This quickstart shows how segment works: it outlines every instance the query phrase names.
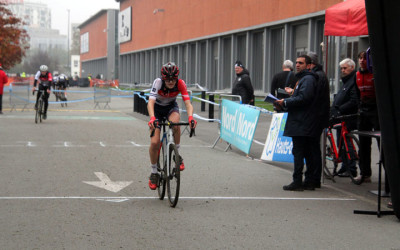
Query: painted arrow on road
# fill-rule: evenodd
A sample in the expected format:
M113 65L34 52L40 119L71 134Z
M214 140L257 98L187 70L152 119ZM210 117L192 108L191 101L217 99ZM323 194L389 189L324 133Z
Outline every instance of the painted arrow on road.
M94 174L98 177L100 181L83 181L84 183L95 186L101 188L105 189L112 192L118 192L128 186L133 182L131 181L114 181L116 182L111 181L109 177L105 174L101 172L95 172Z

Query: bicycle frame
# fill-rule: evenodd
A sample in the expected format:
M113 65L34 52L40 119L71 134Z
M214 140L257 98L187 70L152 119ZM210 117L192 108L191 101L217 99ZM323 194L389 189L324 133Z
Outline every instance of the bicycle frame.
M347 128L345 121L343 121L339 124L336 124L332 126L329 127L327 131L327 137L330 137L332 142L333 150L335 154L337 163L341 163L342 161L340 155L342 148L342 143L344 143L345 148L348 160L352 160L349 149L349 145L346 139L346 135L350 133ZM336 146L336 141L332 132L332 129L337 128L338 128L341 127L341 131L338 146ZM353 148L355 147L354 142L352 138L348 138ZM356 159L358 159L358 154L356 151L354 152Z

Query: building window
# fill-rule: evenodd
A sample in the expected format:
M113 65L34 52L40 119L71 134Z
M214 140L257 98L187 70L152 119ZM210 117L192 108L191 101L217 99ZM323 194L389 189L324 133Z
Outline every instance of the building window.
M308 25L306 24L302 24L293 27L294 38L293 41L294 41L294 45L295 53L296 58L301 55L307 54L308 52Z
M282 28L277 28L279 29L275 29L271 30L271 52L270 57L271 63L271 74L272 76L281 71L282 69L282 64L284 60L283 56L284 42L284 29Z
M89 52L89 33L87 32L81 35L81 53L85 53Z

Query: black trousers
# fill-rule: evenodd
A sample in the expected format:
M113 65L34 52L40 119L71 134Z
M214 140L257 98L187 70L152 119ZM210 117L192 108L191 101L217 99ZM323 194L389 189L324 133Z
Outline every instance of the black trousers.
M2 111L2 99L3 95L1 93L0 98L0 111Z
M360 146L360 150L359 155L360 159L359 162L361 171L361 175L366 176L371 176L372 173L371 168L371 152L372 138L365 136L359 136ZM359 131L373 131L380 130L380 126L377 112L372 112L368 113L361 113L359 119L359 123L358 127ZM378 148L380 144L380 140L378 138Z
M304 182L311 183L319 183L320 179L321 171L318 171L318 169L322 169L322 162L320 146L320 136L313 137L301 136L292 137L293 144L293 148L292 153L294 157L294 164L293 181L297 184L302 184L303 178L304 161L306 162L307 170L306 168ZM319 172L319 176L315 173Z

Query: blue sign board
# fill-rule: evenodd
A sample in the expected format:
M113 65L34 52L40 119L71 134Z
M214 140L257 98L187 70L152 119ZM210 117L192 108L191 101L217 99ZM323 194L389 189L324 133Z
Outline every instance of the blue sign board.
M249 153L258 121L260 111L228 100L223 99L221 105L221 125L220 134L221 138L239 149L247 154Z
M287 113L280 113L276 114L273 114L269 131L268 135L263 152L260 159L271 161L288 162L293 162L294 159L292 153L293 143L291 137L283 136L284 129L286 124L287 117Z

